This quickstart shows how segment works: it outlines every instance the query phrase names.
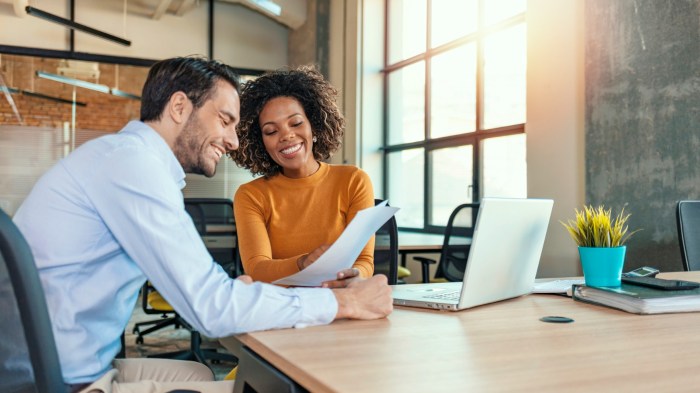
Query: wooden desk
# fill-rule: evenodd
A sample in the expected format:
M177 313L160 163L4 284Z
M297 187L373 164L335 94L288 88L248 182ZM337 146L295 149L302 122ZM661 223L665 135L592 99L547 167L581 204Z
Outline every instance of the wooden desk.
M524 391L530 392L613 391L698 391L700 363L700 313L653 315L642 316L579 302L559 295L529 295L522 297L458 312L423 310L397 307L387 319L372 321L338 321L326 326L261 332L239 335L237 340L305 388L313 392L347 392ZM567 324L544 323L538 319L549 314L571 317L576 322ZM700 281L700 272L663 274L659 277Z

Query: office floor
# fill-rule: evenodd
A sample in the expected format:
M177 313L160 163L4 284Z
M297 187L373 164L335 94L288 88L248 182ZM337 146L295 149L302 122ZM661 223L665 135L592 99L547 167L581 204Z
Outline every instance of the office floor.
M190 334L186 329L182 328L175 329L172 325L144 336L144 344L135 344L136 335L132 333L134 323L144 321L153 320L160 317L157 315L147 315L142 311L140 302L138 302L135 308L126 330L125 340L126 342L126 357L130 358L145 357L152 354L163 353L189 349L190 343ZM217 380L222 380L231 370L234 364L227 362L221 362L214 364L210 364ZM215 348L220 352L227 352L216 340L212 340L202 337L202 348Z

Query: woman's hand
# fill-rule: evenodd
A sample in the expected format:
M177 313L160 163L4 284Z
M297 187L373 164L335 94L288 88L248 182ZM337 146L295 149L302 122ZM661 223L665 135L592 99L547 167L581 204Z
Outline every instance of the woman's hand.
M248 285L253 283L253 278L248 275L241 275L236 278L238 281Z
M330 245L325 244L320 246L314 250L310 253L298 258L297 263L299 270L303 270L317 260L330 246Z
M349 269L344 269L337 273L337 279L335 280L323 282L322 285L323 288L343 288L348 286L352 282L364 279L360 275L360 271L356 268L351 268Z

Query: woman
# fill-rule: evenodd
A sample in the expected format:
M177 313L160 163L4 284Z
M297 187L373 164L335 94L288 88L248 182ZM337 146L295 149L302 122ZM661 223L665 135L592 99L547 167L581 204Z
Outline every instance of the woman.
M365 172L353 166L330 165L321 161L330 157L341 145L345 122L335 102L337 91L318 71L310 66L272 72L246 83L241 92L241 120L237 129L240 143L239 150L231 152L231 158L240 166L262 177L241 186L234 196L234 208L241 258L245 272L255 280L271 282L295 273L309 266L337 239L358 211L374 206L374 195L371 181ZM323 287L344 287L350 280L370 277L373 273L373 259L374 237L364 248L351 268L339 271L336 280L323 283Z

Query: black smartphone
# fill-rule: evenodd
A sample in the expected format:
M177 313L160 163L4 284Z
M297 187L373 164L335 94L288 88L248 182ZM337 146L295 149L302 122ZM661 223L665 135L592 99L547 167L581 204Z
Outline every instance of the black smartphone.
M644 266L622 274L622 277L654 277L659 273L658 269L652 267Z
M657 289L666 290L687 290L700 288L700 283L680 280L671 280L648 277L622 277L621 281L625 283L636 285L644 286Z

